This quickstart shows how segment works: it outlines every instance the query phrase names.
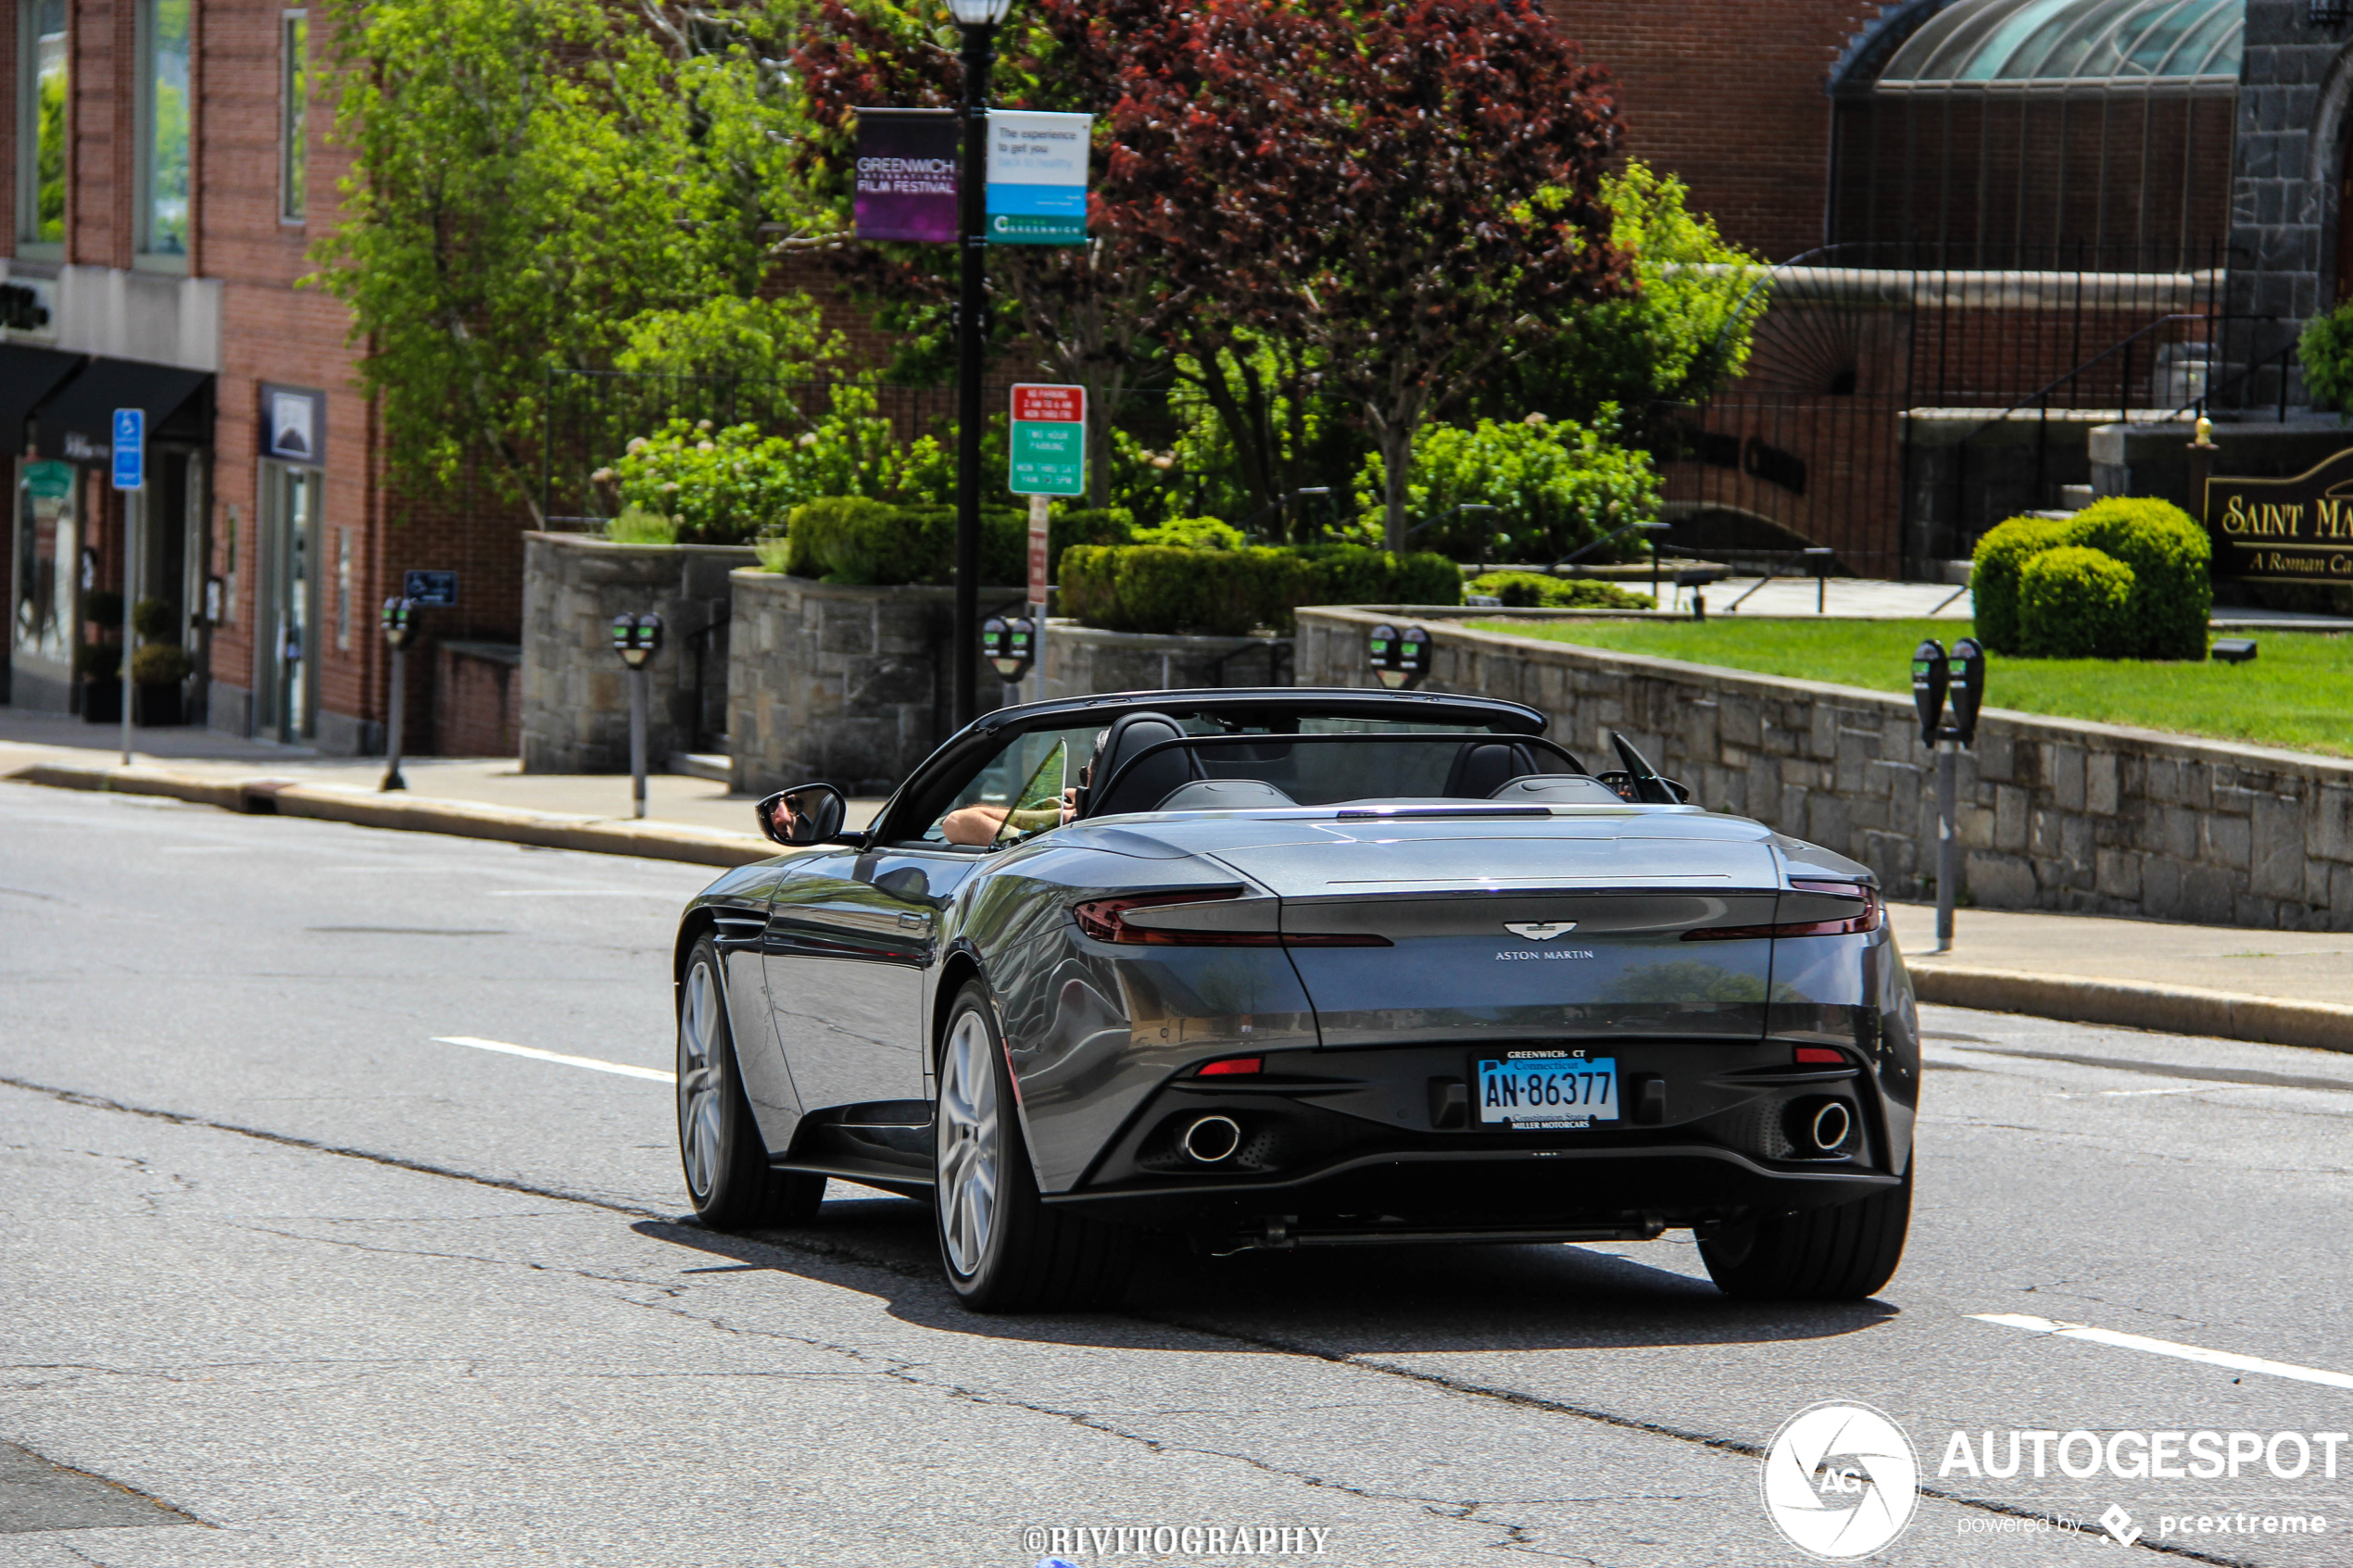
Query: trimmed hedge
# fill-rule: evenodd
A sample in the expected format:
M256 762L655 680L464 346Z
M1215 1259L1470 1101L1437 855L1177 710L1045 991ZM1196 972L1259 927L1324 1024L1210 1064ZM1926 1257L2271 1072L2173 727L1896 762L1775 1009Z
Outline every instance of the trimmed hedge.
M762 568L838 583L870 585L947 583L953 581L956 515L953 507L900 505L855 495L814 499L794 508L781 548L772 543L761 549ZM1002 507L982 508L981 574L985 583L1023 583L1027 574L1027 517L1026 511ZM1063 550L1073 545L1124 541L1130 531L1127 512L1120 508L1057 512L1050 529L1049 573L1051 577Z
M2131 567L2100 550L2082 546L2062 546L2032 558L2020 575L2020 652L2029 657L2059 659L2125 658L2137 636L2131 610L2136 578Z
M1592 579L1563 579L1534 572L1501 571L1488 573L1468 583L1467 592L1498 597L1505 608L1652 608L1653 600L1610 583Z
M2042 635L2027 624L2021 595L2023 571L2045 552L2064 547L2091 548L2128 567L2134 581L2124 628L2106 638L2103 657L2197 660L2207 657L2207 627L2211 609L2210 546L2204 531L2182 509L2161 499L2108 496L2065 520L2014 518L1986 533L1977 547L1972 581L1977 638L1991 651L2030 655L2051 641L2076 642L2073 634L2057 629Z
M1987 650L2013 655L2020 651L2020 576L2028 561L2040 554L2067 543L2064 521L2020 516L1999 524L1982 537L1976 547L1970 581L1976 638Z
M1161 546L1074 546L1063 555L1060 575L1063 610L1091 626L1123 632L1243 635L1265 624L1287 634L1293 627L1293 613L1300 605L1361 603L1459 604L1460 572L1446 557L1431 554L1398 556L1356 546L1195 550Z
M2208 626L2213 600L2209 540L2205 531L2182 509L2158 498L2108 497L2078 512L2068 523L2068 544L2099 550L2132 569L2133 586L2126 657L2197 661L2208 657Z

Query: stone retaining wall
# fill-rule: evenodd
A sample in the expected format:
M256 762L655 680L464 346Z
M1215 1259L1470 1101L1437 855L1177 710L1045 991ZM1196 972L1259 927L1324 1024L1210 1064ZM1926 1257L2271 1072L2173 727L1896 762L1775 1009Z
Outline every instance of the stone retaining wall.
M1292 639L1245 636L1198 636L1111 632L1081 626L1076 621L1051 621L1044 644L1044 687L1047 699L1110 692L1291 684Z
M2353 930L2353 761L2080 721L1987 711L1958 771L1966 899L1986 907L2091 912L2268 928ZM1661 771L1692 786L1695 804L1751 817L1870 865L1895 897L1927 897L1934 869L1933 765L1907 697L1473 631L1432 620L1433 672L1424 688L1520 700L1553 716L1553 736L1597 768L1610 754L1606 732L1620 729ZM1376 685L1364 663L1365 630L1397 612L1318 608L1299 612L1300 685Z
M729 661L728 708L734 789L753 795L819 779L860 794L887 794L950 732L954 588L948 586L848 587L750 569L732 573L735 610L733 655ZM976 699L983 712L1002 705L1004 688L984 664ZM1021 596L1019 588L981 588L982 610Z
M697 735L721 711L729 664L730 571L757 559L749 546L620 545L576 535L534 533L526 535L520 721L522 765L525 772L621 772L629 769L629 699L624 667L610 645L610 621L618 613L654 611L664 622L664 644L648 664L648 758L658 771L671 754L694 750Z

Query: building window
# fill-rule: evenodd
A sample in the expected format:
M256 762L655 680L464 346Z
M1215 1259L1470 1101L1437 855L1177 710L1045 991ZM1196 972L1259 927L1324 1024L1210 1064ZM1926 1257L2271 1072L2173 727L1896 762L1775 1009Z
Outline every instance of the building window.
M139 169L141 250L148 255L183 257L187 255L190 183L190 0L143 0L140 12Z
M299 222L306 218L307 181L307 116L309 82L307 57L307 14L291 10L283 17L280 148L281 163L282 220Z
M27 245L61 246L64 237L69 106L69 62L66 0L28 0L19 7L18 169L19 240Z

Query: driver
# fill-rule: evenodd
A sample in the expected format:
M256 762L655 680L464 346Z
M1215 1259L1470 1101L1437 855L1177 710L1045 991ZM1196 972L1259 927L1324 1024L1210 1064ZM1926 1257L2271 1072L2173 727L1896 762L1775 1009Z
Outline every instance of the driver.
M983 847L1009 837L1025 837L1074 821L1077 810L1076 789L1064 789L1058 803L1017 809L1002 805L975 804L952 810L940 820L940 832L948 844ZM1091 781L1091 760L1080 769L1077 787L1084 787ZM1109 734L1108 726L1095 736L1095 748L1099 752Z

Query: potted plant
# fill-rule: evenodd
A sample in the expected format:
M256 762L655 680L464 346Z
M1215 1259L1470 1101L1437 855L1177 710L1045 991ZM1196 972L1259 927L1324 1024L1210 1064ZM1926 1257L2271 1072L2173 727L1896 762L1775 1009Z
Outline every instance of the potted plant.
M113 723L120 721L122 647L118 641L96 641L84 643L74 650L74 669L81 684L81 712L85 721L94 723Z
M182 684L192 671L193 661L182 647L167 642L151 642L138 649L132 659L132 675L134 690L134 721L142 727L175 726L185 723Z

